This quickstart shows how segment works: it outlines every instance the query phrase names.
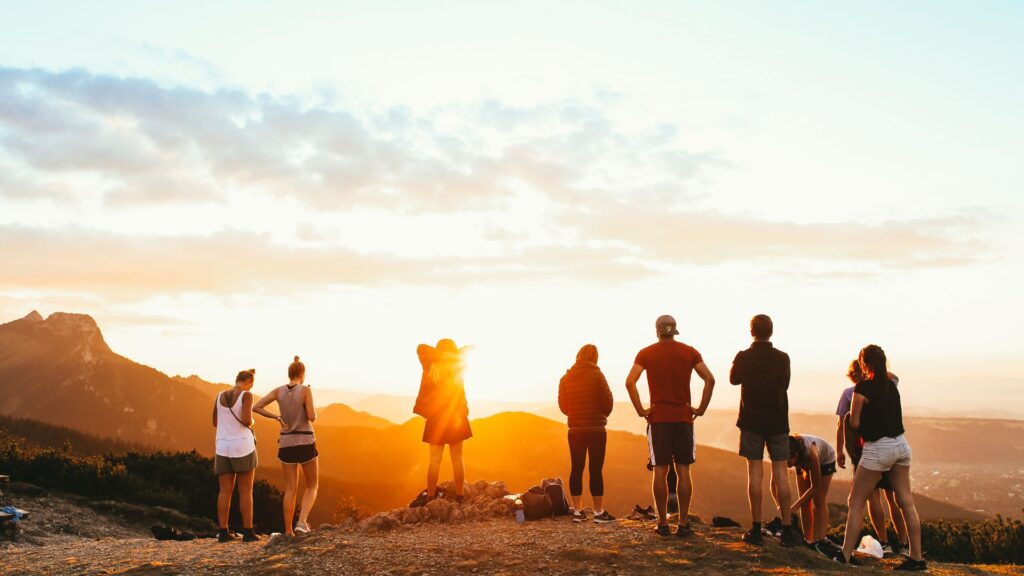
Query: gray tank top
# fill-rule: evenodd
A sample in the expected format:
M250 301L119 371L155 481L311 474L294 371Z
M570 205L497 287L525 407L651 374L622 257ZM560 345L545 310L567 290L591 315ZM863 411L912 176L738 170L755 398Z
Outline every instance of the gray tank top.
M285 447L305 445L316 443L312 425L308 419L303 398L304 385L296 385L292 387L284 385L277 388L277 399L283 424L279 441L279 447Z

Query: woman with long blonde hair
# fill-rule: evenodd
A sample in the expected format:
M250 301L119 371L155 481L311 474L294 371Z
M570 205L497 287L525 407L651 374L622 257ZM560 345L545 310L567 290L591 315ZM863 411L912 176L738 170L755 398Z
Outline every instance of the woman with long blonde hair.
M422 441L430 446L429 463L427 477L427 488L412 502L411 506L421 506L438 496L437 483L444 447L448 446L453 468L456 502L462 503L465 471L462 459L462 443L472 436L468 415L468 409L463 378L465 348L459 349L451 339L441 339L435 348L422 343L416 350L423 369L419 393L413 411L426 419Z

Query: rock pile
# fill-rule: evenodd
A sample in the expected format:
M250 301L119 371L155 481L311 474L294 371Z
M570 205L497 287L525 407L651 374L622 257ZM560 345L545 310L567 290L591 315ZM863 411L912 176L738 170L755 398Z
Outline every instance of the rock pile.
M500 481L490 482L479 480L473 484L465 483L463 492L464 500L461 505L455 502L454 483L449 481L438 485L444 490L445 498L432 500L424 506L415 508L401 508L379 513L364 519L354 527L362 531L383 532L392 530L402 525L410 525L424 523L459 523L495 517L507 517L514 514L514 502L504 497L510 493L505 483Z

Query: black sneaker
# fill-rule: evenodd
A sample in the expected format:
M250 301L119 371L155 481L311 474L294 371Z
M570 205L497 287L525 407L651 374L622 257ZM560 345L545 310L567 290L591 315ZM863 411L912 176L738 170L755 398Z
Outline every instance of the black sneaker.
M646 521L657 520L657 515L652 505L642 509L639 505L635 505L633 512L633 514L640 518L641 520Z
M671 531L668 524L659 524L656 529L656 534L663 537L667 537L671 536Z
M575 523L581 523L586 521L586 513L581 510L572 510L572 521Z
M764 533L770 536L778 538L781 537L782 531L782 519L776 516L773 520L764 525Z
M220 529L217 533L217 539L219 543L224 543L233 541L237 539L237 537L227 529Z
M893 568L893 570L904 571L928 571L926 560L914 560L910 558L905 558L902 563Z
M764 539L761 531L753 528L744 533L742 537L742 541L749 544L759 546L763 545Z
M853 556L848 559L846 559L843 553L842 549L836 549L829 555L831 559L840 564L855 566L860 566L861 564L860 560Z
M825 538L814 543L812 547L818 552L827 557L832 558L836 551L837 550L841 550L834 545L831 540Z
M614 522L616 519L606 511L603 511L599 514L595 514L593 518L593 523L607 523Z
M692 528L689 523L685 525L678 525L676 530L674 536L678 538L686 538L692 536L693 532Z
M243 534L242 542L256 542L262 539L256 534L252 528L247 529L242 529L241 533Z
M428 501L429 503L430 498L427 490L423 490L409 505L410 508L415 508L425 506Z
M784 547L795 547L800 545L804 542L802 536L790 526L783 526L780 538L780 545Z

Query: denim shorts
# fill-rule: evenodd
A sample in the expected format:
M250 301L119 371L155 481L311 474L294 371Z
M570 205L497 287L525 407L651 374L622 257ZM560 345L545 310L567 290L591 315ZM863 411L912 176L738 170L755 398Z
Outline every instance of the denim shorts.
M910 467L911 463L912 451L904 436L901 435L895 438L887 437L871 442L865 442L859 465L869 470L880 472L887 472L897 465Z

